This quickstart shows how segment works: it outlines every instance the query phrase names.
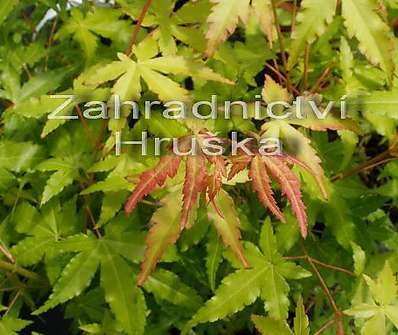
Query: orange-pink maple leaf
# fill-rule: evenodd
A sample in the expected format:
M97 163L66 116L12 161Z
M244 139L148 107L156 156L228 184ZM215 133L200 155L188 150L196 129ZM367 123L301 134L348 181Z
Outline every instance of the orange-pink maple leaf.
M250 177L252 181L253 189L257 192L259 199L266 208L270 209L273 214L282 222L286 222L285 218L283 214L279 208L273 196L273 193L271 185L271 181L268 175L265 163L260 155L256 155L252 160L250 167L249 177Z
M188 156L186 160L186 171L184 184L183 189L183 205L181 213L181 220L180 227L182 231L188 224L190 217L191 210L195 206L198 199L198 195L206 188L207 184L207 180L206 159L203 155L198 155L196 156Z
M176 175L181 161L181 157L170 154L169 155L163 156L155 167L143 173L140 177L139 181L125 205L125 212L128 214L132 212L136 206L139 201L140 201L157 187L163 186L167 178L168 177L172 178Z
M306 208L302 200L302 197L300 189L301 185L299 178L293 173L287 165L283 157L275 155L273 156L263 156L263 159L267 167L272 176L277 180L281 187L283 193L288 199L292 206L292 210L296 217L299 225L302 237L306 238L308 231L308 220L306 212Z

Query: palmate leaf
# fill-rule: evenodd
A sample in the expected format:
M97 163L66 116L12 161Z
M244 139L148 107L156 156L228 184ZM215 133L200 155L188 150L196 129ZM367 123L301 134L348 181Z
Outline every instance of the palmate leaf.
M308 272L293 263L287 262L279 255L276 249L276 241L270 223L266 222L263 226L261 242L263 253L253 244L247 243L245 253L252 268L248 269L240 269L224 278L221 284L217 289L214 296L203 305L192 318L184 329L185 334L193 327L201 323L217 321L237 312L242 310L246 306L252 304L260 295L265 302L265 306L270 316L277 320L285 320L288 315L288 311L289 301L287 297L289 290L289 286L284 278L297 279L304 278L310 275Z
M327 24L331 23L335 14L337 4L337 0L326 0L322 1L312 0L303 0L301 4L301 10L297 16L297 25L292 34L292 44L289 50L290 50L288 64L288 69L292 69L297 62L298 58L304 50L306 45L313 43L316 37L321 35L325 32Z
M146 238L146 246L144 260L141 266L141 270L137 277L137 285L142 286L145 282L150 274L154 269L157 263L169 245L170 246L176 242L180 234L180 207L178 206L180 202L178 192L174 193L171 193L162 200L163 206L157 210L151 219L151 224L152 226Z
M105 298L116 318L120 323L124 331L129 335L137 335L144 334L144 330L146 321L146 305L144 296L141 290L135 286L133 279L133 272L131 268L124 259L114 253L104 245L102 249L101 270L101 286L104 290Z
M274 24L274 18L272 8L272 4L271 0L252 0L252 7L255 15L258 17L261 29L266 35L269 42L271 48L272 48L274 37L275 39L274 29L275 31Z
M203 307L198 310L187 326L187 330L200 323L213 322L235 313L241 310L245 307L253 303L258 297L260 293L260 287L261 279L267 275L268 268L264 266L261 270L257 269L239 270L224 278L221 284L211 299L207 301Z
M371 0L344 0L342 3L342 12L349 35L358 39L361 52L368 58L370 62L381 67L385 72L390 83L391 82L394 70L394 43L392 39L392 33L387 25L377 13L378 7L377 1Z
M63 39L70 35L76 40L83 50L87 59L91 59L94 57L96 49L98 45L98 36L95 34L114 40L123 40L123 37L127 37L129 33L129 24L123 20L118 20L118 18L122 13L118 10L108 8L106 9L97 7L94 11L91 11L84 17L81 11L72 8L71 15L55 36L56 39Z
M281 188L283 193L289 201L298 223L303 238L307 237L308 229L308 223L305 205L302 200L302 196L300 188L301 184L299 178L294 174L289 165L299 165L309 172L318 181L321 191L326 194L324 186L322 182L314 171L303 162L287 155L262 155L258 154L254 156L249 156L251 160L250 171L249 176L252 181L252 187L257 193L260 200L266 208L270 209L273 214L282 222L286 222L285 217L279 208L273 196L269 174L277 181Z
M63 271L60 277L54 286L53 291L49 298L43 306L33 312L34 316L46 312L46 311L79 295L90 283L95 274L100 262L100 256L98 246L92 250L83 252L75 255Z
M386 335L386 318L398 329L398 306L396 303L398 295L398 283L396 275L394 274L388 261L387 261L383 269L378 275L377 279L374 280L367 276L363 275L368 286L373 299L369 302L356 304L351 309L344 311L344 313L359 319L366 319L360 334L367 335L377 334Z
M215 52L217 45L225 41L228 37L228 36L234 32L238 24L239 20L246 22L249 12L250 0L211 0L214 4L212 8L212 12L208 18L208 25L209 23L208 31L206 36L208 43L206 52L209 57Z
M140 83L141 77L147 84L149 89L157 94L162 101L174 100L183 101L187 101L189 94L187 90L164 74L173 74L190 76L201 79L216 81L227 84L234 84L230 80L226 79L209 68L198 62L179 56L160 57L151 59L140 59L136 62L120 52L118 55L119 61L113 62L98 69L94 75L86 80L86 84L92 86L97 86L105 82L110 81L117 80L112 90L112 94L119 95L122 100L139 99L142 88Z
M309 324L308 317L306 316L302 298L300 297L297 304L296 309L296 315L294 319L294 333L289 327L286 321L282 320L277 320L270 317L265 317L256 315L252 315L251 319L255 325L256 329L263 335L271 335L275 334L282 335L309 335Z
M0 333L6 335L16 335L31 323L31 321L24 320L20 319L10 316L5 316L0 319Z

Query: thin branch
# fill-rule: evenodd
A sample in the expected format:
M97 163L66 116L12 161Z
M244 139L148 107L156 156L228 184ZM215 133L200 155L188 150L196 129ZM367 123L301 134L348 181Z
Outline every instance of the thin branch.
M53 44L54 40L54 36L56 29L57 21L58 21L57 17L56 17L53 22L49 36L47 43L47 49L51 48ZM49 57L48 52L45 59L45 66L44 68L46 72L48 68L48 63Z
M292 85L290 81L289 76L287 64L287 60L286 56L284 40L282 32L280 26L276 9L277 5L275 4L275 0L271 0L272 7L274 18L275 24L277 31L280 48L282 59L283 64L286 76L286 81L287 87L290 92L292 92Z
M38 281L42 281L42 278L38 275L35 273L25 269L15 264L13 264L0 260L0 268L4 270L13 272L18 274L24 277L34 280Z
M325 78L329 77L328 76L331 72L331 68L332 67L328 66L321 75L318 79L314 86L310 91L313 94L317 92L323 86Z
M265 64L265 66L278 76L280 82L287 84L287 79L277 68L277 64L274 59L274 61L275 67L268 63ZM300 93L298 89L296 87L292 86L292 88L293 92L297 95L300 95Z
M5 245L0 241L0 252L4 254L11 262L11 263L15 263L15 259L11 253L9 251Z
M153 1L154 0L147 0L141 12L137 22L129 40L128 46L125 52L126 55L131 56L132 51L133 47L135 44L144 19Z
M318 260L311 257L310 257L312 261L316 264L325 268L326 268L340 272L341 272L353 277L357 277L358 276L354 273L346 269L336 266L330 264L324 263Z
M76 110L85 132L90 141L92 146L95 151L97 147L97 144L93 134L90 127L83 114L79 106L77 104L76 106Z
M13 306L14 306L21 294L21 290L18 290L14 297L7 308L7 309L4 315L6 316L10 311Z
M398 132L397 132L394 140L391 146L385 151L370 160L366 161L359 165L344 172L340 173L336 175L331 178L332 181L336 181L356 174L376 167L380 165L384 164L392 160L398 159Z
M316 266L310 257L306 249L302 240L301 241L301 246L305 255L306 256L309 263L319 281L324 292L329 302L336 314L341 313L338 308L323 278L318 270Z
M309 67L309 61L310 49L310 45L307 44L305 48L304 63L304 71L303 86L303 90L306 91L308 87L308 83Z
M336 319L334 318L330 320L323 324L319 330L315 333L313 334L315 335L319 335L323 333L325 331L330 327L336 323Z
M294 0L293 3L292 19L291 28L292 32L294 32L295 31L296 23L297 5L297 0Z
M357 277L357 275L351 271L348 270L344 268L326 263L325 263L314 258L310 256L306 256L305 255L301 256L289 256L283 257L283 259L288 260L304 260L309 262L309 260L322 267L336 271L344 273L353 277Z

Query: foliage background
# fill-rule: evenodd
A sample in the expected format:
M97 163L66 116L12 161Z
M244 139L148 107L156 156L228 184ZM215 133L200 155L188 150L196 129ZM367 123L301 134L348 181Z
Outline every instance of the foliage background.
M117 0L114 5L87 1L72 9L64 0L2 0L0 4L0 100L1 122L0 159L0 298L0 334L51 334L55 325L58 334L169 334L184 332L191 334L362 334L367 335L398 334L397 256L398 240L397 227L398 172L397 109L398 93L396 44L398 5L396 0L307 0L299 1L251 0L173 1ZM121 130L124 138L139 139L142 130L148 130L153 137L180 137L195 131L199 126L176 121L167 121L154 114L150 120L133 120L126 109L121 120L47 120L47 116L60 103L47 95L57 93L83 96L106 102L114 92L124 100L208 100L213 93L223 100L255 101L255 95L262 95L265 104L302 95L321 104L348 95L350 122L340 122L337 117L301 123L290 119L282 124L299 130L293 137L307 149L309 139L316 152L307 152L302 158L311 164L320 156L330 198L324 201L309 174L296 167L292 170L300 177L310 233L303 241L290 206L277 185L273 185L288 222L283 225L264 208L245 177L234 183L223 181L223 209L229 213L228 229L220 238L204 204L200 206L193 227L184 231L174 245L157 239L146 250L167 249L153 256L162 260L140 288L135 283L144 255L146 237L155 211L163 226L176 222L181 198L176 191L183 182L183 172L153 193L127 217L122 208L140 175L158 162L153 156L143 157L137 148L129 148L118 158L113 153L115 131ZM267 121L244 120L237 115L230 119L199 124L223 137L234 129L242 134L259 133L271 125ZM241 247L251 267L243 268L234 255ZM36 27L50 8L57 12L38 32ZM83 109L83 101L76 101L67 112L77 113ZM226 248L223 243L234 243L239 247Z

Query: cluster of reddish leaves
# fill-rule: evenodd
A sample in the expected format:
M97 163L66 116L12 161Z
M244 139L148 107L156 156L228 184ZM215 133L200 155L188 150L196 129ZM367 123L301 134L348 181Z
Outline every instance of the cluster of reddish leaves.
M263 205L271 211L284 224L286 220L275 199L272 188L270 175L275 179L280 186L283 193L287 198L291 204L292 210L296 217L299 225L302 237L306 239L308 232L308 223L305 205L302 200L301 189L301 183L298 177L291 171L291 166L298 165L315 177L323 195L326 199L327 193L321 179L316 176L316 172L311 169L307 164L286 154L280 155L263 155L257 154L253 156L246 155L231 157L232 166L228 178L231 179L238 173L247 168L249 169L249 176L251 180L253 189L258 195L259 199Z
M305 163L289 155L262 155L258 153L254 155L243 154L231 157L227 160L224 156L211 156L204 154L202 150L198 150L197 154L184 157L178 156L170 152L163 156L155 167L143 173L125 206L125 210L127 214L131 213L139 202L155 189L164 185L167 178L175 178L182 162L185 161L185 177L182 191L183 195L183 201L180 216L179 231L168 237L172 243L176 241L180 232L189 227L190 223L194 223L199 197L203 193L208 201L222 218L222 212L217 209L215 199L222 187L223 178L232 179L243 170L248 169L253 189L258 195L260 201L267 208L282 222L286 222L285 217L278 205L272 190L271 177L279 184L282 191L290 203L293 212L296 218L303 238L308 235L308 221L305 206L302 199L300 178L291 170L293 165L297 165L309 172L317 180L321 190L326 198L325 188L315 171ZM142 285L167 246L165 242L152 264L147 264L154 237L148 236L146 243L146 254L139 279L137 284ZM181 140L187 150L187 142L191 143L191 135ZM214 136L207 132L203 132L195 136ZM230 171L227 175L227 163ZM152 227L152 235L156 233ZM244 261L244 266L248 264Z
M195 206L200 194L206 191L208 199L211 203L222 186L222 178L226 176L226 162L223 156L207 156L199 149L197 154L185 156L185 179L183 187L183 204L180 219L180 226L181 230L186 228L190 220L191 211ZM132 212L138 203L147 195L158 187L162 187L168 177L173 178L175 177L181 164L182 156L178 156L170 152L162 157L157 165L153 168L143 173L140 177L139 181L125 205L125 212L128 214ZM187 143L191 143L191 136L187 136L179 142L181 147L187 152ZM208 170L208 164L213 165L213 173L209 175ZM197 134L198 137L203 136L214 136L209 133Z

